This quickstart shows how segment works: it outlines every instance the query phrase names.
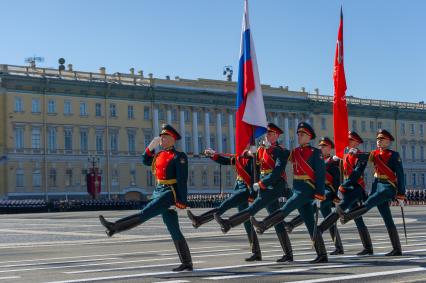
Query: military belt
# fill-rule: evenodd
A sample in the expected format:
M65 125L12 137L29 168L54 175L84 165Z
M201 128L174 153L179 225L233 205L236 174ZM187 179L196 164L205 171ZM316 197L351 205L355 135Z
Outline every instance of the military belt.
M271 169L264 169L266 170L261 170L261 174L265 174L263 175L267 174L272 173L273 170Z
M159 179L157 180L158 184L167 185L172 185L177 183L177 179L169 179L161 180Z

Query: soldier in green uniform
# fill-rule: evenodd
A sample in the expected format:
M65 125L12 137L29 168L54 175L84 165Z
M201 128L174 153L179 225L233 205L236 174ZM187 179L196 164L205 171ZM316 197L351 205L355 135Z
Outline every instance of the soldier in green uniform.
M343 197L340 203L336 206L336 210L327 216L319 226L318 230L322 233L331 227L347 209L353 209L366 198L365 183L363 176L368 160L368 154L360 151L357 147L364 142L361 137L354 131L349 131L348 136L349 142L343 157L343 165L344 181L339 187L339 191L342 193ZM361 241L363 245L363 250L356 255L373 255L373 248L371 238L368 229L361 216L355 220L355 221Z
M211 149L206 149L204 153L217 163L224 165L234 165L237 175L233 194L229 198L225 200L216 208L211 209L199 216L194 215L189 209L187 212L188 216L192 222L193 227L197 228L203 224L213 220L214 214L221 215L233 207L238 207L239 212L246 209L255 197L255 193L252 188L253 182L253 157L247 155L246 152L239 156L232 154L225 154L217 153ZM243 223L251 247L252 255L245 260L247 261L259 261L262 259L261 252L257 235L249 221Z
M339 161L332 158L331 151L334 147L334 143L330 138L326 137L320 138L318 147L320 149L325 162L326 168L326 177L325 196L325 200L321 202L320 210L323 217L327 217L332 211L332 207L335 207L334 203L338 203L340 200L337 195L337 191L340 184L340 176ZM335 250L329 254L333 255L344 254L344 251L340 235L336 225L332 225L329 230L331 237L335 245ZM296 227L303 223L303 219L300 214L293 219L289 222L286 222L285 224L288 234Z
M173 240L180 259L182 264L172 271L193 271L193 266L189 249L186 241L180 230L176 208L185 209L187 204L187 192L188 162L186 154L175 149L175 142L181 138L178 132L170 125L163 125L160 137L155 137L148 146L142 156L142 160L143 164L152 167L153 174L157 180L157 185L153 193L152 200L143 208L141 212L124 218L114 222L109 222L101 215L99 216L101 223L106 229L107 235L111 237L113 234L127 230L135 227L158 215L162 215L163 220ZM155 149L159 144L163 149L155 154Z
M374 165L375 169L374 180L371 193L364 204L344 214L341 218L342 225L364 214L373 207L377 207L384 221L392 244L393 250L385 255L389 256L401 256L402 252L398 232L394 223L389 206L391 200L396 198L401 206L403 206L405 197L405 190L403 166L398 152L389 149L390 145L394 138L388 131L381 129L377 133L377 149L371 152L369 159Z
M315 132L308 123L302 122L298 124L297 132L299 147L292 151L289 159L293 164L294 179L293 180L293 194L282 207L264 219L263 221L259 222L253 217L251 219L252 223L255 227L258 233L262 233L277 223L282 222L293 210L298 209L299 213L302 217L306 225L311 238L314 243L317 256L311 263L322 263L328 261L327 253L325 247L321 233L314 234L315 221L312 200L315 199L318 208L322 200L325 200L324 192L325 178L325 165L320 151L316 148L310 147L309 142L315 138Z
M286 178L285 169L290 151L279 146L277 141L279 137L283 132L279 127L272 123L268 123L266 137L263 146L259 147L256 154L256 159L260 169L260 181L253 184L253 189L259 193L253 203L247 208L232 216L228 219L222 219L218 213L214 214L214 217L221 227L222 232L226 233L233 227L237 226L250 220L250 216L255 215L257 212L266 207L267 211L271 213L279 208L279 204L278 199L283 196L288 195L288 188ZM283 223L277 222L275 226L276 233L285 254L276 262L288 262L293 261L293 254L291 244ZM253 154L250 150L247 154Z

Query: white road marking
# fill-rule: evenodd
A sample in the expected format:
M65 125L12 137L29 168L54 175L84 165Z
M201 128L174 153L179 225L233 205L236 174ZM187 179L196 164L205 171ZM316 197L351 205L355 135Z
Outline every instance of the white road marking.
M416 272L425 271L426 269L425 267L416 267L418 268L403 269L399 270L395 270L376 272L359 274L340 276L323 278L297 281L287 282L285 283L315 283L326 282L339 281L355 279L364 278L368 278L382 276L397 274L409 273Z

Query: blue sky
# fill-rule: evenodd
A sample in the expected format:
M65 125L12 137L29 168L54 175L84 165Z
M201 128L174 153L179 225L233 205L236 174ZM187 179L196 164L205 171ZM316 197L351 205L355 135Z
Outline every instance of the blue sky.
M223 66L231 64L234 68L234 79L236 78L243 8L243 0L124 0L118 1L82 0L64 1L52 0L30 1L15 0L2 2L2 33L0 47L0 63L23 65L25 57L35 55L44 57L46 61L38 66L56 68L58 57L64 57L67 63L72 63L75 70L88 71L97 71L100 66L106 67L108 73L127 72L132 67L158 77L169 75L192 79L202 78L224 79L222 74ZM426 1L418 0L406 1L336 0L249 0L250 18L262 83L274 86L288 86L292 90L299 90L303 87L310 92L319 87L321 94L332 95L333 86L332 77L333 60L339 20L340 7L343 3L344 17L345 68L348 87L347 95L368 98L417 102L426 99L426 35Z

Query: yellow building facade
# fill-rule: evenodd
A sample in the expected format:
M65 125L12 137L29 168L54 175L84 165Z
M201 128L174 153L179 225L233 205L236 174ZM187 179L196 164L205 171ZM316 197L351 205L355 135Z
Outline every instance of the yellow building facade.
M235 103L236 83L204 79L192 80L148 77L132 74L107 74L104 69L94 73L5 65L0 65L0 179L0 197L5 198L42 198L87 197L86 186L86 175L91 166L88 159L98 159L102 175L102 197L121 196L135 191L149 196L155 185L149 167L142 166L140 156L151 139L158 134L162 123L169 123L179 130L183 138L177 147L189 155L189 178L188 185L190 193L215 193L232 190L235 174L233 168L217 165L201 155L204 149L210 147L220 152L232 152L234 147ZM349 127L359 133L366 142L360 148L367 151L375 148L375 134L378 128L386 128L397 138L392 147L400 152L405 166L407 187L420 189L426 187L425 135L426 107L422 104L363 99L348 97L349 117ZM332 136L332 97L300 91L291 91L287 88L264 85L263 89L268 119L282 128L285 132L280 141L287 148L295 147L295 135L298 122L305 121L311 123L319 136ZM372 174L367 171L367 182L371 184ZM287 167L291 183L291 166Z

